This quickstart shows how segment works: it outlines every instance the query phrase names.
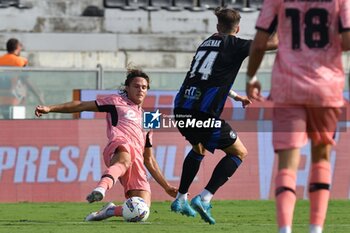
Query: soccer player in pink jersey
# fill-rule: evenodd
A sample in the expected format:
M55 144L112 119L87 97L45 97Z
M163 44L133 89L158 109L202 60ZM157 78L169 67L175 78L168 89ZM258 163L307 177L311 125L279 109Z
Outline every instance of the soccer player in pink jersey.
M104 161L108 169L105 171L95 189L86 198L89 203L102 200L107 190L111 189L118 179L124 188L126 198L137 196L143 198L150 207L151 203L151 194L150 185L147 179L145 166L152 176L164 189L171 196L176 198L177 189L169 184L163 176L152 152L152 133L143 131L142 124L143 109L141 107L149 88L149 78L147 74L137 69L130 69L124 82L125 87L120 94L110 95L105 97L99 98L95 101L74 101L57 105L45 106L37 106L35 110L35 115L39 117L50 112L69 113L87 111L102 112L106 112L107 128L107 136L109 141L103 152ZM99 211L92 213L86 217L85 221L96 221L105 219L114 216L122 216L122 207L114 205L113 203L109 203Z
M269 35L277 29L279 40L278 50L272 72L272 78L271 97L275 105L273 116L273 146L278 155L278 170L275 182L277 218L280 233L291 233L293 214L296 200L296 176L300 159L300 147L306 144L308 137L311 139L312 145L311 151L312 161L309 185L310 213L310 233L321 233L325 220L330 192L331 177L330 154L331 146L335 144L333 137L341 108L343 104L343 90L345 78L341 60L342 51L350 50L350 0L265 0L256 25L257 32L250 51L247 75L247 94L251 99L261 100L260 89L260 84L255 75L262 60Z

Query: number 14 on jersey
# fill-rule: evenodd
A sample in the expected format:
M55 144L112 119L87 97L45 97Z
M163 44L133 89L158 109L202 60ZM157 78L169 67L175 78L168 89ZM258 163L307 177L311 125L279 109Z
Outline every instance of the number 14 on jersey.
M195 73L197 72L201 74L202 74L201 79L202 80L207 80L211 74L213 65L217 57L218 53L217 51L198 51L196 55L195 56L195 62L192 67L190 74L190 78L191 78L195 77Z

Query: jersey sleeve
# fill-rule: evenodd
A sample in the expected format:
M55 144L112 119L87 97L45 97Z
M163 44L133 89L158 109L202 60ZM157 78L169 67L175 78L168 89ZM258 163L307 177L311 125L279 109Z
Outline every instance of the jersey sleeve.
M243 59L244 59L249 56L250 47L252 42L252 40L250 40L240 39L240 44L241 50L240 48L240 53Z
M121 100L121 99L119 96L115 95L107 95L109 96L104 96L98 97L95 101L96 104L99 112L108 112L112 114L112 116L117 115L117 110L116 106L118 106Z
M115 106L118 105L119 97L115 95L110 95L106 96L98 97L95 101L96 104L99 111L102 112L108 112L115 111Z
M99 111L100 112L105 112L110 114L111 120L111 124L112 126L116 126L118 123L118 112L116 106L117 106L120 99L117 95L107 95L109 96L98 97L95 101L96 104Z
M271 34L276 30L278 21L278 9L279 1L277 0L264 0L262 8L256 24L256 29L264 31L270 34Z
M341 0L340 11L340 25L339 32L341 32L350 31L350 1L348 0L343 0L342 2Z

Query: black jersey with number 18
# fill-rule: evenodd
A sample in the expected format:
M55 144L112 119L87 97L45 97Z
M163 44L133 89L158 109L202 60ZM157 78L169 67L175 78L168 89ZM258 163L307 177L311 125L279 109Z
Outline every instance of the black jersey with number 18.
M202 43L197 50L185 79L175 99L175 108L182 108L206 113L218 118L221 115L228 93L232 86L243 61L249 54L251 40L241 39L231 35L226 35L214 34L202 42Z

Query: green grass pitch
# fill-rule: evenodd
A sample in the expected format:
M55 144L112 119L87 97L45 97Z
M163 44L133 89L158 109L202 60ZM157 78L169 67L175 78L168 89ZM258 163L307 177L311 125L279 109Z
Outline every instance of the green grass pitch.
M231 232L248 233L273 233L277 232L275 217L275 207L273 201L214 201L212 212L217 222L217 225L209 225L201 220L199 216L192 218L170 212L170 202L153 202L150 216L147 222L143 223L129 223L125 222L120 218L111 218L107 220L99 222L84 222L83 219L89 212L98 210L104 203L96 203L92 204L82 203L20 203L0 204L0 233L7 233L107 233L112 233L116 232L127 233L145 233L166 232L173 233L177 232L186 233L204 233L208 232L223 233ZM338 201L332 200L329 205L329 209L324 233L350 233L350 201ZM307 201L298 201L294 218L294 222L293 233L304 233L308 232L308 217L309 207Z

